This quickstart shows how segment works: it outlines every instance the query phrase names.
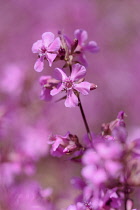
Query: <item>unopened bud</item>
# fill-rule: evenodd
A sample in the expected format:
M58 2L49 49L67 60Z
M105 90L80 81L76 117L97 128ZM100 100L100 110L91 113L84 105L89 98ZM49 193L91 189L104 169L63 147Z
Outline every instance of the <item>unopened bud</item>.
M91 82L90 90L93 90L97 88L97 85L96 85L92 83Z
M78 39L75 39L72 44L71 49L72 54L76 48L78 44Z

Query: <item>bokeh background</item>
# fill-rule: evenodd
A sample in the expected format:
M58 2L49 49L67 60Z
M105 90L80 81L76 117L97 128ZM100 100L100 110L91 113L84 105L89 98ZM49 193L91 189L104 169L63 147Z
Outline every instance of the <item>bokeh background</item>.
M49 157L48 153L47 136L51 133L64 135L68 131L77 135L81 140L85 134L85 130L81 116L78 108L65 108L62 100L60 103L40 101L39 97L41 89L38 81L41 75L53 75L53 69L56 67L61 67L59 62L54 63L51 69L46 65L42 73L35 72L33 68L37 56L31 52L32 44L36 41L41 38L42 33L50 31L57 35L58 29L73 39L75 29L83 29L87 30L89 37L89 41L93 40L97 42L100 48L99 53L93 54L87 54L88 66L86 80L94 83L98 85L97 90L93 91L87 96L82 98L83 105L91 130L99 133L102 123L111 121L116 118L118 111L123 110L127 115L126 122L130 139L140 136L140 119L139 115L140 103L140 47L139 43L140 31L140 2L136 0L131 1L123 0L73 0L69 1L63 0L19 0L1 1L0 26L0 50L1 54L0 59L1 66L0 87L0 133L3 144L2 150L7 151L12 151L16 148L21 148L28 155L33 157L37 163L37 171L32 177L40 181L43 186L50 186L55 188L56 198L59 191L62 195L65 189L65 198L68 193L68 188L72 190L70 186L70 178L80 173L80 167L75 163L69 163L63 160ZM59 201L61 207L67 206L66 199ZM19 179L25 179L24 175L23 177ZM28 175L26 179L29 179Z

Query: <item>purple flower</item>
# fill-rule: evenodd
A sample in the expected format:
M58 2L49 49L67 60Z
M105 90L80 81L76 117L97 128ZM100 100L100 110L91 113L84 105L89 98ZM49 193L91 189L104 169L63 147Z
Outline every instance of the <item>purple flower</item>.
M5 66L1 71L2 71L1 74L0 90L5 93L7 93L11 96L13 97L17 97L21 92L23 87L23 83L25 75L24 76L24 71L22 71L22 68L17 65L13 64L9 64ZM9 73L10 71L10 75Z
M125 127L124 116L126 116L126 114L122 111L121 110L118 114L117 118L109 123L103 124L102 125L102 135L107 139L114 140L118 140L122 142L126 142L127 134L126 128Z
M113 208L114 209L118 209L120 208L122 203L122 199L120 197L117 192L117 188L115 188L111 189L106 190L106 192L102 195L103 197L102 196L102 200L101 204L102 202L102 207L106 209L107 210L109 210Z
M125 160L126 164L125 166L127 170L127 182L131 185L140 185L140 138L138 139L136 139L132 141L127 141L126 152Z
M76 64L72 66L72 72L70 76L69 77L64 73L62 69L58 68L55 69L55 70L57 74L57 79L61 80L60 81L60 84L55 88L52 90L51 90L50 94L53 96L57 94L62 91L65 91L67 95L66 97L65 104L66 107L74 107L78 105L78 98L76 94L81 93L84 95L90 94L89 93L91 87L91 83L87 82L83 82L79 80L83 78L84 78L86 74L86 70L85 67L79 64Z
M70 154L76 151L81 149L82 147L79 142L78 137L75 135L73 135L68 132L67 132L65 136L58 135L54 135L50 136L49 140L49 144L52 144L51 153L54 157L55 156L59 157L65 154Z
M22 154L22 159L24 155L25 156L25 160L28 159L32 161L37 161L42 157L46 155L47 155L48 147L47 141L46 140L48 136L48 134L44 128L37 125L35 127L27 125L29 126L21 129L23 129L22 138L22 140L18 145L20 151L23 155Z
M121 174L122 170L121 157L122 159L123 150L121 144L120 144L116 141L112 141L106 142L102 141L104 142L100 142L94 145L94 149L88 149L83 156L83 162L85 165L85 166L82 170L82 175L88 180L92 183L97 186L99 186L102 184L107 183L109 177L110 180L118 179ZM93 175L94 173L94 177Z
M49 63L50 68L51 67L53 62L55 59L57 55L57 53L59 49L61 44L60 42L60 38L58 36L55 40L54 38L54 34L50 32L46 32L42 34L42 40L39 40L33 44L32 48L32 52L34 53L38 53L39 57L36 62L34 66L34 68L37 72L41 72L43 70L44 66L44 59L47 59Z
M96 42L95 41L91 41L87 43L88 35L86 31L81 29L76 29L74 33L75 39L73 40L69 39L69 37L65 35L62 35L62 34L60 31L59 34L61 41L61 47L59 51L59 58L66 61L66 66L70 64L72 65L74 63L80 62L82 65L87 66L87 63L85 53L87 51L93 53L94 53L98 52L99 48Z
M15 210L39 210L52 210L53 208L50 198L52 191L50 188L42 189L40 185L36 182L35 181L32 181L28 182L23 182L12 186L7 188L5 187L0 188L0 206L2 206L2 209Z
M71 205L66 209L69 210L86 210L87 208L83 203L79 202L78 201L75 205Z
M80 52L80 54L79 58L81 63L85 66L87 66L86 56L85 55L85 51L92 52L90 53L95 53L99 51L99 48L96 42L94 41L89 41L86 45L86 42L88 38L88 36L87 31L80 29L76 29L78 30L75 30L74 34L76 39L78 40L78 44L75 50L75 52Z
M8 161L10 162L6 161L8 162L0 162L0 186L5 185L7 186L12 184L14 181L14 177L15 179L16 175L19 175L21 171L21 167L20 163L12 162Z

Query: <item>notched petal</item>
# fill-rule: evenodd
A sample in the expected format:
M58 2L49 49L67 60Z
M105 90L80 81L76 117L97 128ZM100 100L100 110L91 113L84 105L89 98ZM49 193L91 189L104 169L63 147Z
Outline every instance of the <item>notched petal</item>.
M86 73L86 68L78 63L76 65L75 63L72 67L72 71L71 76L70 76L73 81L76 81L84 77L85 77Z

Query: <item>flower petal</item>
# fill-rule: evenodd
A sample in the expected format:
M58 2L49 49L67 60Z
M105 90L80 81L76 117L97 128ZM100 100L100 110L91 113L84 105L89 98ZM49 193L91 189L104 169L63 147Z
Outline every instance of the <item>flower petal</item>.
M88 95L90 91L91 83L87 82L82 82L78 84L75 84L74 89L76 89L76 90L84 95Z
M50 94L50 89L46 88L42 88L40 96L40 99L43 100L49 101L53 98L52 97Z
M50 53L46 53L46 57L49 63L50 68L51 67L53 62L55 59L57 55L58 54Z
M57 137L56 141L54 141L54 144L52 146L53 151L56 151L60 144L61 145L62 144L63 146L63 140L61 138Z
M40 57L40 59L39 57L35 63L34 67L35 71L40 72L43 70L44 66L44 61L43 57Z
M43 85L47 84L48 80L52 79L53 78L49 75L45 76L44 75L40 77L39 82L41 86L45 86Z
M58 51L61 45L60 39L58 36L50 45L48 48L48 51L54 52Z
M92 53L95 53L99 51L99 48L96 42L94 41L90 41L84 48L84 50L86 50Z
M87 31L80 29L76 29L78 30L75 30L74 34L76 39L78 39L78 45L83 46L85 41L87 40L88 36Z
M59 85L58 86L58 87L53 89L53 90L50 91L50 95L53 96L57 94L62 91L63 87L63 85L61 84Z
M86 68L78 63L76 65L75 63L72 67L72 72L70 78L73 80L71 81L76 81L84 77L85 77L86 73Z
M54 72L56 79L57 79L61 81L65 81L63 80L67 79L67 76L63 70L59 68L56 68L54 71Z
M79 56L79 62L86 67L88 67L87 59L86 58L85 54L81 53Z
M32 48L32 52L35 53L39 53L39 49L41 49L42 45L42 40L39 40L33 44Z
M54 34L50 32L46 32L42 34L42 38L43 44L46 48L54 41Z
M78 105L78 98L77 97L71 89L70 91L68 91L66 100L65 101L65 106L67 107L71 107L69 108L74 107Z

